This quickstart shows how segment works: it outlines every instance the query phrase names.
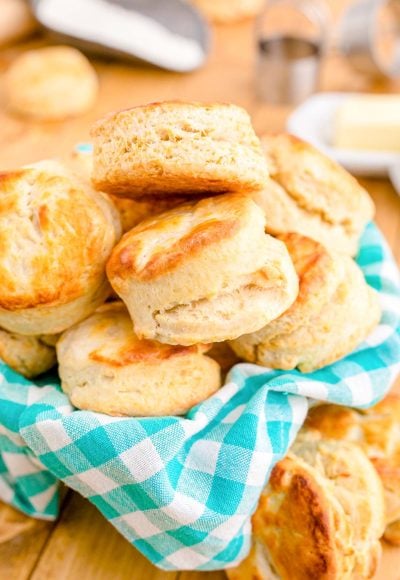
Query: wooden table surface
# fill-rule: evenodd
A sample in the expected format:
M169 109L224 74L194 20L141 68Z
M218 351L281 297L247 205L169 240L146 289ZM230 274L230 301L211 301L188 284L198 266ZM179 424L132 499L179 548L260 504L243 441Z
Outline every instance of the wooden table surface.
M247 108L251 114L257 131L282 130L290 109L283 107L272 107L259 102L254 93L254 59L252 26L249 22L215 29L213 51L207 64L202 70L186 75L173 74L139 66L135 67L109 61L95 62L101 81L101 93L96 108L85 116L63 123L29 123L8 115L0 96L0 169L9 168L48 157L66 154L75 143L88 140L89 129L93 121L110 111L148 102L169 99L184 99L214 101L231 101ZM111 579L182 580L216 580L225 578L224 573L164 573L152 566L85 500L69 490L64 496L60 517L56 523L35 521L0 503L0 579L24 580L28 578L39 580ZM400 201L387 180L362 180L377 204L377 219L400 263ZM346 62L337 55L331 53L323 67L321 86L323 90L350 91L400 91L400 83L383 83L379 86L351 70ZM385 544L383 561L376 579L383 580L400 580L400 550ZM0 52L0 73L20 51L42 41L35 41L23 46L9 48Z

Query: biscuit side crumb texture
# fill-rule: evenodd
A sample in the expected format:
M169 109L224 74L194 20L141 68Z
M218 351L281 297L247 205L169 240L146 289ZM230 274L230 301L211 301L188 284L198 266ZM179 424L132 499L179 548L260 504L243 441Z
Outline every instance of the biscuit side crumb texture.
M259 140L255 134L248 113L236 105L165 102L152 104L114 113L97 122L92 129L94 145L94 158L93 181L97 188L108 193L129 197L154 196L167 197L176 195L191 196L242 191L249 188L257 190L261 188L268 176L268 168Z

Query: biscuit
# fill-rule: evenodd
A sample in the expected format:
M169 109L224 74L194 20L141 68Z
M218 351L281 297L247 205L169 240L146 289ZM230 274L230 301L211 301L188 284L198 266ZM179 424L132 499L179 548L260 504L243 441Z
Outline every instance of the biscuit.
M382 485L371 463L361 449L352 443L303 437L297 440L288 456L275 466L252 520L253 528L253 548L250 554L239 567L227 571L230 580L245 580L279 578L283 580L308 580L312 579L347 580L372 577L377 567L381 553L380 539L384 525L384 506Z
M264 233L264 218L262 210L248 197L233 194L206 199L195 204L182 206L143 222L126 234L114 249L107 265L107 275L115 291L127 305L138 336L171 344L191 345L200 342L219 342L239 336L250 329L256 330L278 316L292 304L298 292L298 279L285 245Z
M120 225L117 212L108 199L53 160L39 163L15 171L0 174L0 242L2 250L0 257L0 325L7 330L25 335L57 334L87 316L105 301L111 290L105 276L105 263L120 235Z
M296 270L299 280L299 292L294 304L279 317L267 325L263 331L265 339L270 340L274 337L284 333L289 333L308 323L309 319L321 311L331 299L338 285L344 277L344 265L341 255L328 249L313 239L294 233L289 233L276 236L286 245Z
M231 342L231 346L238 356L244 359L267 367L285 370L297 368L303 372L311 372L334 362L351 352L359 343L363 341L378 323L382 316L377 293L367 285L360 269L350 257L327 251L319 244L303 237L287 236L288 248L300 279L300 287L298 299L282 317L256 332L242 336Z
M400 418L400 395L390 394L382 402L368 409L359 410L333 405L321 405L310 410L306 425L309 430L316 430L324 437L341 440L349 441L359 444L367 454L377 471L382 481L385 492L386 514L386 528L384 536L391 543L400 545L400 434L399 430Z
M265 0L190 0L190 2L198 8L204 15L207 18L213 22L223 24L229 24L253 17L261 13L265 5Z
M27 51L16 58L6 73L5 78L5 91L9 108L16 113L29 117L41 120L59 120L85 113L93 106L98 94L98 81L96 73L89 61L81 52L74 48L67 46L51 46Z
M0 329L0 359L18 373L29 379L35 378L53 367L56 363L56 358L55 349L47 345L40 337L32 336L25 336L13 333Z
M111 114L97 122L92 129L94 145L94 160L93 181L97 189L115 195L134 198L146 196L158 197L191 196L243 191L248 188L260 190L268 176L267 163L247 112L242 108L228 104L212 104L165 102L151 104Z
M306 142L287 134L265 135L261 140L267 158L271 179L265 182L264 190L252 194L253 199L265 210L267 220L266 231L272 234L296 232L312 238L337 251L354 256L358 250L359 239L366 225L374 217L374 205L368 194L347 171Z
M153 341L138 339L133 330L132 322L124 305L118 301L104 305L88 318L63 334L57 344L57 352L62 388L75 407L113 415L143 416L180 415L210 396L220 387L220 368L216 362L204 354L208 348L205 344L186 347L163 345Z

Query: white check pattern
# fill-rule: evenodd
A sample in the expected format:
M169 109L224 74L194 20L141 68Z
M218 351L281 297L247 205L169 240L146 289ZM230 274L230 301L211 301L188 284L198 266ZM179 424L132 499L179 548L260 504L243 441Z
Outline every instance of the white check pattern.
M380 291L384 316L380 325L363 344L343 360L310 374L274 371L250 364L237 364L229 374L226 385L212 397L189 412L186 417L166 417L141 419L113 418L100 414L74 410L53 379L42 385L33 385L3 365L1 369L0 396L0 496L3 500L36 517L54 518L57 513L57 482L61 480L90 500L118 530L158 567L166 570L185 569L214 570L234 565L244 557L249 549L251 528L250 519L273 466L287 451L304 420L311 398L358 407L371 406L385 395L400 368L400 287L398 271L386 244L374 225L370 224L365 232L358 261L369 283Z

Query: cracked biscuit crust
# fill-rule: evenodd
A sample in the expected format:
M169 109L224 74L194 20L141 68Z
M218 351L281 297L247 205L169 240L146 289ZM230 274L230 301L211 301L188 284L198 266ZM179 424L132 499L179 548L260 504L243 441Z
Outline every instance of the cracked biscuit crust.
M198 342L216 342L236 337L250 328L260 328L263 322L279 316L294 300L298 291L298 279L285 245L265 234L263 212L249 197L231 194L207 199L195 204L183 206L142 223L124 236L113 252L107 266L108 277L114 289L127 305L139 336L173 344L189 345Z
M315 577L321 580L347 580L372 577L379 562L381 551L379 539L383 531L384 515L383 490L375 470L363 451L351 443L300 437L294 445L289 455L275 466L253 517L253 549L248 557L239 567L227 573L231 580L246 580L278 577L284 580L308 580ZM270 571L277 576L267 575Z
M288 312L283 314L282 319L274 321L254 333L244 335L233 341L231 345L236 354L246 360L272 368L287 370L297 368L303 372L311 372L334 362L352 351L373 330L380 320L381 312L378 295L372 288L368 286L360 269L350 257L343 255L336 255L342 269L337 270L337 275L331 278L332 285L325 288L325 297L319 302L315 303L314 291L308 295L304 287L306 277L300 273L299 312L297 317L296 302ZM294 256L299 269L298 256Z
M64 333L57 344L57 351L62 387L76 407L114 415L141 416L151 416L185 414L190 408L213 394L220 386L220 366L205 354L210 347L202 344L186 347L161 344L154 341L139 339L134 332L131 319L123 303L114 302L103 306L87 319Z
M94 310L106 297L109 290L105 277L105 263L120 234L119 218L115 209L106 197L92 189L88 184L69 172L58 162L46 161L11 172L0 174L0 243L2 250L0 258L0 324L9 330L25 334L50 334L58 332ZM57 308L70 305L76 301L77 311L68 310L69 321L61 321L63 317ZM49 312L51 308L54 318L44 321ZM40 325L35 327L31 314ZM56 322L59 316L61 327Z
M311 409L306 422L308 429L318 431L322 436L334 439L351 441L360 445L371 460L381 479L385 490L386 512L386 528L384 537L393 544L400 545L400 396L395 394L389 394L385 399L373 407L363 410L358 410L332 405L322 405Z
M335 250L352 255L357 253L359 239L365 226L374 217L374 204L366 191L347 171L309 144L289 134L265 135L261 140L267 159L271 179L266 181L264 189L253 196L267 214L267 231L274 234L290 232L297 232L312 238Z
M151 104L114 113L97 122L92 130L94 145L94 161L93 180L96 187L102 191L124 197L158 196L163 197L204 195L242 191L247 188L259 190L268 176L267 164L258 138L255 134L248 113L243 109L234 105L169 102Z

